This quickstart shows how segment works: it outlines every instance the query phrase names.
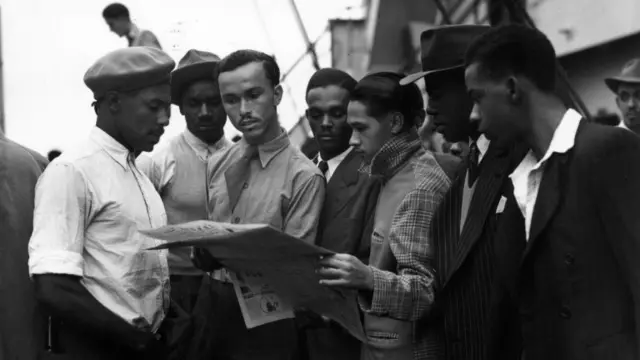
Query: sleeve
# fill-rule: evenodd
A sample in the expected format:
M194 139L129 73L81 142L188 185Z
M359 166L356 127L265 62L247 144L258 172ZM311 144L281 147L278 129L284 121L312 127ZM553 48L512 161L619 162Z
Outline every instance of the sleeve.
M325 182L323 177L318 174L314 174L297 187L292 195L284 221L284 232L313 245L315 239L325 194Z
M363 311L376 316L384 316L407 321L415 321L427 314L433 304L434 298L435 276L433 266L434 249L430 231L431 222L439 204L443 197L447 187L443 181L442 185L428 189L420 188L409 192L402 201L393 219L389 235L389 242L391 250L397 262L397 273L381 270L371 266L374 278L374 291L360 292L359 301Z
M147 30L143 30L140 36L140 43L142 46L153 47L162 50L162 48L158 40L155 35L151 32Z
M45 171L36 186L33 226L33 232L29 242L29 259L28 263L30 276L37 274L63 274L79 276L83 276L83 257L85 228L90 210L90 199L86 182L83 176L73 165L67 163L53 162Z
M628 283L634 306L634 316L636 324L640 327L640 263L637 258L640 253L640 222L637 217L640 212L640 141L635 134L621 130L615 133L617 137L609 143L608 149L600 153L596 160L594 168L589 170L587 177L594 177L598 179L598 183L594 184L593 192L598 199L598 205L607 240L609 241L625 279ZM637 333L636 343L640 345L640 333Z
M171 152L167 148L163 148L157 153L152 156L150 156L143 154L139 155L136 161L136 165L141 172L147 176L158 193L162 194L163 190L170 184L173 178L175 170L175 160Z

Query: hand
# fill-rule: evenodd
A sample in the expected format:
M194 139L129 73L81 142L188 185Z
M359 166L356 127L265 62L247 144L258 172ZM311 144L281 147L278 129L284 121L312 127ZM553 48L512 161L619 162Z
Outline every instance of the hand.
M192 263L198 268L206 272L211 272L223 268L223 265L218 262L209 252L203 249L192 247L191 250L191 255L190 255Z
M337 254L322 258L319 262L320 268L315 271L324 279L320 279L320 284L333 287L339 287L363 290L373 290L374 283L373 272L370 267L364 264L357 257L347 254Z

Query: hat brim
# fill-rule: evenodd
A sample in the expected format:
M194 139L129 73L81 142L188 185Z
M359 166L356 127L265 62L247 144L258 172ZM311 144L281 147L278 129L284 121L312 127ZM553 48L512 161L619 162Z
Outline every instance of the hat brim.
M605 83L609 88L612 92L617 93L617 90L620 84L624 83L629 84L635 84L640 85L640 78L617 77L611 77L613 78L607 78L605 79Z
M413 83L418 80L432 74L451 70L455 69L459 69L465 67L462 65L458 65L450 67L424 71L408 75L399 81L400 85L404 86Z
M218 62L209 61L195 64L176 69L171 74L171 102L176 105L180 105L182 94L186 87L192 83L199 80L208 80L215 81L213 74L218 64Z

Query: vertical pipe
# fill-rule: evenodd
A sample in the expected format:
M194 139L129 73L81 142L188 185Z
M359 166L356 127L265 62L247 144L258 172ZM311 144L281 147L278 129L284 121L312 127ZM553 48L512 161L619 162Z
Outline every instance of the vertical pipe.
M290 0L291 6L301 33L304 39L305 43L307 47L307 52L311 54L314 68L319 71L320 67L316 51L315 46L311 41L305 27L301 17L297 6L294 0Z

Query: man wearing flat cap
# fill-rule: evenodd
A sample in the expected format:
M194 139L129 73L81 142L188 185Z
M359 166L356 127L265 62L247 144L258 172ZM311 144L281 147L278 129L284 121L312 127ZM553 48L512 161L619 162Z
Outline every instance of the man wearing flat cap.
M133 47L113 51L99 59L85 74L84 81L94 94L97 122L86 140L66 151L45 170L36 187L33 233L29 245L29 270L35 284L37 298L50 315L48 350L61 358L108 359L166 358L167 353L163 339L158 331L169 310L169 272L166 252L145 250L160 243L139 233L139 229L155 228L166 225L166 215L162 201L149 179L135 166L135 158L141 151L151 151L162 135L170 115L170 74L176 63L163 51L147 47Z
M637 134L640 134L640 58L633 59L626 63L621 72L618 76L605 79L606 84L616 95L616 102L621 112L623 121L620 123L620 127L630 130Z
M491 353L487 347L491 336L492 321L489 315L489 305L492 294L493 260L493 245L497 224L498 215L502 210L508 193L503 189L510 184L508 175L517 162L514 158L524 157L524 149L518 150L507 144L500 144L498 140L490 143L488 139L477 132L475 123L470 120L474 104L466 89L464 75L464 56L468 46L478 37L488 30L489 26L465 25L452 25L426 30L421 36L423 71L403 79L404 84L423 78L429 98L427 112L432 118L438 131L450 142L469 142L471 150L457 170L457 176L439 209L434 225L438 289L436 299L438 311L430 322L436 326L441 326L445 342L445 359L495 359L503 354Z
M186 119L186 129L153 154L145 172L163 199L169 225L191 221L208 219L207 203L210 175L207 170L208 162L215 163L222 150L231 144L224 136L224 126L226 122L226 114L222 105L218 85L212 75L220 59L212 53L192 49L187 52L171 75L171 101L180 108L180 112ZM171 274L171 287L172 299L185 310L190 313L196 300L203 273L193 265L188 248L170 250L168 261Z

